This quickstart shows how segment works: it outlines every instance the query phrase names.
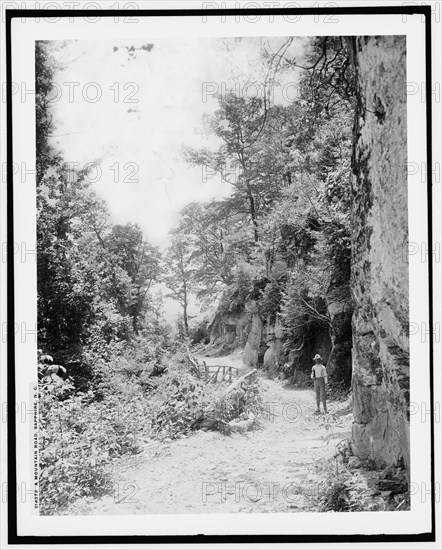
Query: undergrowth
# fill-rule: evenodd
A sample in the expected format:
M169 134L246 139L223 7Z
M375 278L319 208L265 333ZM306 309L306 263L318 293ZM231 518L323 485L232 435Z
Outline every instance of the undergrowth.
M318 483L315 499L315 506L318 512L347 512L370 511L388 511L409 509L409 492L403 465L381 469L377 468L370 460L362 460L352 455L351 446L349 440L337 437L334 430L337 424L330 423L327 430L329 434L324 438L328 445L331 440L335 447L335 455L319 467L320 479Z
M112 491L112 478L115 462L140 452L145 441L149 439L170 440L185 436L193 430L203 428L225 430L225 425L233 419L247 419L251 411L259 409L260 397L257 383L238 389L227 396L223 395L227 386L216 387L205 383L191 374L183 349L164 357L162 363L153 365L117 357L103 368L96 391L78 392L71 380L57 376L57 366L44 364L40 356L39 410L40 514L57 515L78 498L87 497L97 498Z

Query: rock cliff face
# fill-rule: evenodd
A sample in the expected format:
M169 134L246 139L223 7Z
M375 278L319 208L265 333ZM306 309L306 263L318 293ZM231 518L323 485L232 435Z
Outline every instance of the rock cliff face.
M221 311L217 312L208 328L210 333L210 344L214 347L222 347L224 353L239 347L244 348L242 360L246 367L253 368L262 365L270 374L275 376L279 374L285 360L289 360L296 368L309 372L313 362L313 356L318 352L327 363L332 347L327 327L317 332L311 340L307 341L297 350L291 350L289 358L284 350L284 330L279 321L273 321L269 318L263 319L258 301L250 298L245 301L242 307L238 307L233 311ZM330 367L330 372L333 378L334 366L333 363ZM341 355L339 360L341 367L344 362Z
M246 342L249 329L249 319L246 313L242 310L234 312L218 312L208 327L210 334L210 343L215 346L222 344L228 345L232 347L244 346Z
M263 331L263 323L260 314L258 305L255 300L248 300L245 304L245 309L250 319L250 329L248 333L247 341L243 353L242 360L245 366L253 368L257 366Z
M281 365L281 358L284 352L283 345L284 330L281 324L277 320L273 325L270 319L267 319L265 335L267 348L264 355L263 360L264 366L272 376L276 376L279 372Z
M409 467L409 349L408 332L409 314L407 241L408 237L408 217L406 163L406 135L407 123L406 100L406 44L404 36L382 36L378 37L358 37L351 40L352 55L357 77L357 99L352 191L352 292L354 301L353 328L353 373L352 378L354 417L353 432L354 453L361 458L371 458L379 465L392 465L402 458Z

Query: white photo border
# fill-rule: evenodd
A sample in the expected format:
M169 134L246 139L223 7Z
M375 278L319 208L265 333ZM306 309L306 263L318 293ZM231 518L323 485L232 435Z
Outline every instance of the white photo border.
M111 39L200 36L220 37L243 36L407 35L407 82L425 83L427 79L425 59L428 51L426 19L419 10L413 14L405 9L400 13L382 13L382 8L374 8L381 13L347 14L328 7L335 20L332 25L316 21L313 13L305 13L295 21L297 15L289 9L287 19L276 13L270 23L271 9L262 9L263 17L251 24L240 10L222 20L222 12L172 15L145 16L140 11L135 18L132 11L100 12L100 18L93 23L86 20L99 16L91 11L72 11L55 22L47 21L52 13L33 15L17 11L11 19L11 52L12 82L19 83L26 90L33 90L35 85L34 53L36 40L107 40ZM369 512L329 514L304 513L288 514L193 514L141 516L39 516L31 499L16 498L17 524L17 542L23 537L55 537L61 541L63 537L122 536L193 536L204 532L206 542L210 536L289 536L296 540L296 536L331 538L344 535L364 535L409 536L432 533L434 508L431 498L422 499L422 493L411 494L411 510L398 512ZM32 95L13 94L12 99L12 162L29 167L24 183L19 173L13 175L13 195L14 243L28 243L28 255L36 241L35 167L35 102ZM30 327L36 327L37 314L35 262L23 261L21 252L14 257L15 322L19 329L15 335L15 403L33 403L33 389L37 383L37 345ZM432 487L432 446L431 421L420 413L410 417L411 481L422 487ZM410 341L410 402L431 404L430 341L412 337ZM430 299L429 264L418 255L409 255L410 320L429 326ZM428 186L421 181L422 173L408 174L409 242L430 244L428 225ZM407 158L421 166L427 164L427 106L419 94L407 96L408 129L407 136ZM33 485L33 422L16 422L16 481ZM129 13L134 22L123 24L123 18Z

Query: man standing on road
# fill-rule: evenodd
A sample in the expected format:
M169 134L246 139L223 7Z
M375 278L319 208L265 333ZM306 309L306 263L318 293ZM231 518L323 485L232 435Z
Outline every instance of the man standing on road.
M321 362L321 356L317 353L314 358L315 363L312 368L311 377L314 382L314 387L316 395L316 399L317 407L316 414L320 414L320 402L322 401L324 413L327 413L326 400L326 386L328 381L327 376L326 368Z

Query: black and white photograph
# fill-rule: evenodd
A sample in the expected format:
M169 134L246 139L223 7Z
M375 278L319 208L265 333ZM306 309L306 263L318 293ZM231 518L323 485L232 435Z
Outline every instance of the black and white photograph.
M210 2L206 12L139 15L132 9L104 15L70 12L70 17L16 15L12 18L10 107L13 235L8 251L13 262L13 352L8 359L14 381L17 537L104 535L325 535L416 535L433 536L437 486L434 482L434 423L439 424L434 396L433 343L440 342L440 310L432 308L433 263L440 269L440 237L431 233L441 216L432 189L441 167L431 170L431 121L428 102L436 99L429 58L428 25L431 14L424 11L357 14L291 11L233 14Z

